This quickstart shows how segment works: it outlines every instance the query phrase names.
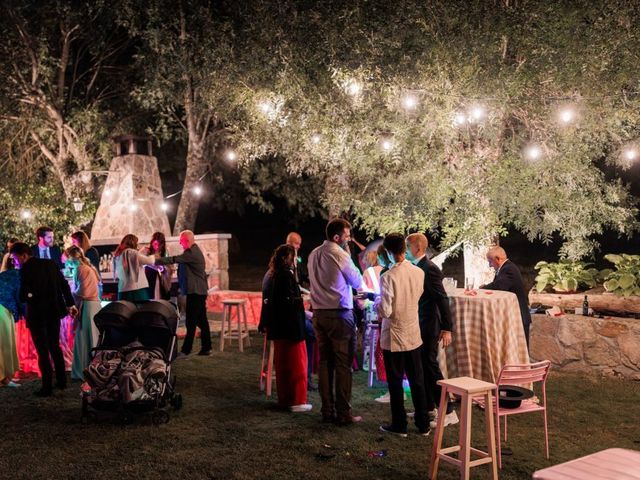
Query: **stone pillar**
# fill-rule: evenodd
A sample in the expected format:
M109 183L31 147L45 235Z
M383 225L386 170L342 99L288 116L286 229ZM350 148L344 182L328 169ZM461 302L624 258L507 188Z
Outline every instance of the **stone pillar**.
M156 158L152 156L133 154L126 154L113 158L92 229L91 234L91 240L101 239L104 243L118 243L125 234L133 233L140 238L149 237L158 230L168 236L170 232L168 217L162 209L162 204L164 200Z

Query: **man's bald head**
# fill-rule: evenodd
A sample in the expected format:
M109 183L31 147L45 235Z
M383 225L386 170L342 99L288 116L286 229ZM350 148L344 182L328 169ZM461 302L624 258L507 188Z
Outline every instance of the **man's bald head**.
M490 247L487 253L487 259L491 267L497 270L501 267L503 263L507 260L507 256L505 250L501 247L496 245Z
M195 242L195 238L194 233L190 230L184 230L180 233L179 240L179 241L181 245L185 250L191 247Z
M286 244L291 246L295 249L296 253L300 248L302 243L302 239L300 235L296 232L291 232L287 235L286 240Z
M426 251L428 247L428 239L424 234L420 233L412 233L406 237L406 241L407 249L411 254L412 258L416 261L426 254Z

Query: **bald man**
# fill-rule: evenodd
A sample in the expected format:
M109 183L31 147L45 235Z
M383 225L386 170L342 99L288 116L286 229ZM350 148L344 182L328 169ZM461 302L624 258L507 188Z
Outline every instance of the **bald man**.
M435 428L437 415L436 410L441 394L441 388L437 382L443 379L438 360L438 346L441 341L445 349L452 342L452 320L448 296L443 286L443 274L436 264L427 258L428 239L423 233L413 233L406 238L407 252L407 258L424 271L424 281L423 292L419 301L419 317L422 342L421 353L427 402L427 409L431 418L430 427ZM453 403L449 402L446 408L444 426L452 425L459 422Z
M508 259L505 250L499 246L492 246L487 253L487 260L489 265L497 272L492 283L479 287L483 289L506 291L512 292L517 296L527 345L529 348L529 331L531 322L531 318L528 301L528 295L520 271L516 265Z
M210 329L206 313L206 300L208 292L208 286L204 255L199 247L195 242L195 237L192 231L186 229L180 233L179 242L184 251L181 255L158 258L155 262L156 265L178 264L178 278L181 295L186 295L186 334L179 357L190 355L197 327L201 329L201 349L198 355L209 356L212 352Z
M286 244L292 246L295 251L295 256L294 275L299 286L303 288L308 287L308 273L305 265L299 253L302 243L302 236L296 232L290 232L286 238Z

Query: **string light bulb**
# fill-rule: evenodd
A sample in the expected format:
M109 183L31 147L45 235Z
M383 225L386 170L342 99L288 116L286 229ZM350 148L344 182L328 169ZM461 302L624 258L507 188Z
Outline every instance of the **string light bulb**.
M235 151L233 150L228 150L225 155L228 161L234 161L237 159L237 155Z
M418 103L417 99L414 95L410 94L406 94L402 99L402 106L407 110L413 110L417 107Z
M160 207L162 211L167 212L169 209L169 204L166 202L162 202Z
M104 195L108 197L109 196L110 196L112 192L110 188L106 188L105 190L104 188Z
M470 119L476 121L478 121L482 119L486 115L486 111L484 107L480 105L476 105L471 108L470 115Z
M130 203L129 210L132 212L134 212L138 210L138 205L136 203L132 203L131 205Z
M460 112L459 112L455 114L454 119L453 121L454 125L459 126L464 124L467 120L467 119L464 113Z
M638 152L639 151L634 148L630 147L631 148L627 148L624 152L624 157L628 160L632 161L637 159L638 157Z
M525 154L528 159L533 160L537 160L541 158L542 154L542 149L537 145L531 145L525 150Z
M392 150L393 148L393 141L389 138L383 138L381 142L381 148L386 152L388 152Z
M561 109L559 113L559 118L562 123L567 124L571 123L575 118L576 114L574 109L570 107L566 107L562 109Z
M358 82L356 80L352 80L347 83L346 87L346 91L349 95L354 96L354 97L359 95L362 91L362 85Z
M200 186L196 186L193 188L193 192L196 196L200 196L202 193L202 188Z
M316 145L318 145L321 141L321 136L318 134L314 134L311 138L312 143Z
M26 209L21 211L20 215L23 220L27 220L32 218L32 214L30 210Z

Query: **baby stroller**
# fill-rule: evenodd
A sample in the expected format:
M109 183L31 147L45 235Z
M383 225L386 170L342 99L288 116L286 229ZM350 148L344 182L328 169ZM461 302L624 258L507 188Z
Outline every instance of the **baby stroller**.
M171 371L171 363L176 353L178 315L174 306L165 300L154 300L137 305L126 301L118 301L108 304L95 315L94 321L100 333L97 347L93 349L94 355L91 363L84 371L85 381L82 386L82 422L86 423L98 411L109 411L119 413L124 423L131 423L136 414L151 413L152 422L157 425L169 422L169 405L176 411L182 407L182 396L175 391L175 378Z

